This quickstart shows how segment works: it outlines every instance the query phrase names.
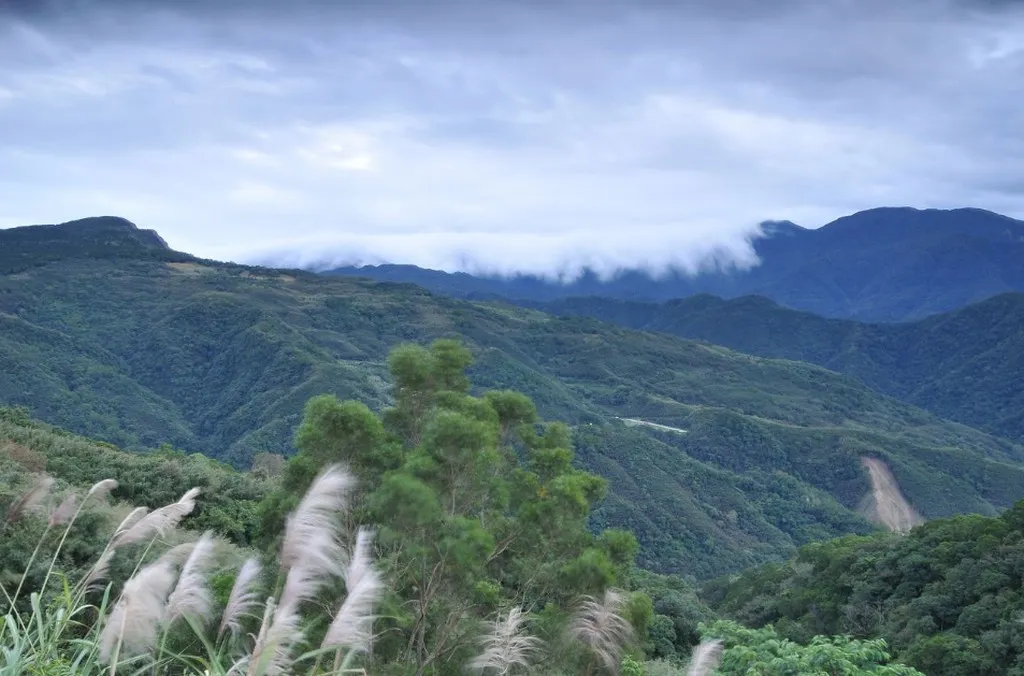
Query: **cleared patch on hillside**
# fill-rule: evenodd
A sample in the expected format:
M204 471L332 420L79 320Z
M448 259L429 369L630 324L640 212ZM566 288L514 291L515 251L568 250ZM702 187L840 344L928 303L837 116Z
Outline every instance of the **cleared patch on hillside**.
M168 262L164 264L169 268L177 272L192 276L198 276L207 274L213 271L211 267L189 262Z
M923 523L923 519L904 497L889 467L882 461L876 458L862 457L860 462L867 469L872 487L872 491L867 500L864 511L866 516L874 522L882 524L894 532L903 533L909 532L913 526Z

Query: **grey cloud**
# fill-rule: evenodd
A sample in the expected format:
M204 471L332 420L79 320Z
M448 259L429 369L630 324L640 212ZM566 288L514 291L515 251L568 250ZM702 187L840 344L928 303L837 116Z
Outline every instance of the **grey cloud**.
M0 5L0 225L61 220L94 213L118 213L161 231L173 246L236 260L275 253L300 261L382 258L450 268L468 265L537 271L568 270L587 263L608 269L631 264L690 266L722 251L750 263L749 239L761 219L789 219L812 227L853 210L886 204L987 207L1017 215L1023 161L1024 15L1019 4L975 1L787 0L622 1L564 0L273 2L51 1Z

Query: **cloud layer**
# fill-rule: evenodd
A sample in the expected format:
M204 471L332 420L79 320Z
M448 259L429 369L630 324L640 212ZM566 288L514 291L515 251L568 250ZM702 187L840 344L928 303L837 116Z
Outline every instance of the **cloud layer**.
M0 227L115 213L161 233L174 248L225 260L278 260L296 264L390 260L446 269L562 271L588 264L604 271L630 265L694 267L712 256L751 263L748 239L763 219L788 219L813 227L855 210L882 205L937 207L976 206L1024 216L1024 12L1013 2L834 0L652 0L605 2L562 0L274 2L0 1Z

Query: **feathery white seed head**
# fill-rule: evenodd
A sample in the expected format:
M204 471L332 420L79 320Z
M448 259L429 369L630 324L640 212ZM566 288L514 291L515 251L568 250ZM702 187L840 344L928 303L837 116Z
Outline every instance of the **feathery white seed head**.
M8 524L21 518L25 514L35 508L47 497L55 482L54 478L44 474L31 489L22 495L11 505L5 520Z
M107 494L117 487L118 483L116 480L108 478L95 483L88 492L88 496L98 495L99 496L103 496Z
M243 619L257 603L256 589L261 571L261 566L255 558L249 558L241 567L234 583L224 610L218 632L218 637L229 631L233 637L237 637L241 632Z
M50 525L53 526L66 524L75 514L77 506L77 496L72 494L65 498L52 513L49 520Z
M265 617L263 626L253 651L248 673L252 675L267 676L279 676L288 673L294 661L293 653L296 645L302 641L304 637L297 605L286 606L282 605L273 609L273 617L270 621Z
M215 542L211 531L206 531L195 544L184 564L174 590L168 598L166 623L170 624L184 617L190 617L204 625L211 619L213 608L212 593L207 584L207 572L212 563L215 550Z
M281 569L288 571L280 599L281 608L297 608L301 602L314 598L322 586L332 578L343 575L347 557L338 537L338 517L346 505L346 497L354 482L350 474L339 465L332 465L318 475L295 510L288 516L282 551Z
M346 597L338 611L323 641L322 647L332 646L346 648L351 651L368 652L372 637L372 625L375 618L373 611L384 589L384 584L378 571L374 568L371 551L373 534L371 530L361 528L358 533L356 547L344 575L346 584Z
M480 672L491 672L500 676L507 676L517 667L529 669L532 660L543 644L541 640L525 632L525 624L527 617L521 608L515 607L510 610L504 619L499 618L487 623L488 630L481 638L484 650L470 661L470 667Z
M720 639L704 640L695 648L692 655L686 671L686 676L709 676L720 662L723 650L723 643Z
M337 540L337 516L345 509L347 495L355 483L353 477L339 465L332 465L324 470L316 477L297 508L287 517L281 560L282 571L301 564L340 576L344 566L344 552Z
M130 528L122 533L117 544L129 544L145 540L157 535L162 536L177 527L181 520L194 510L196 499L200 492L200 488L192 488L181 497L178 501L164 506L146 515Z
M589 648L594 655L605 668L614 672L621 660L621 655L626 645L633 637L633 627L621 614L624 609L628 599L625 593L616 589L607 589L601 601L591 597L585 597L569 625L569 634Z
M121 597L108 617L100 638L100 656L102 663L108 664L120 637L121 646L120 653L126 656L138 656L150 650L156 643L159 629L164 617L166 601L176 578L175 569L171 559L165 555L153 563L143 568L125 584Z

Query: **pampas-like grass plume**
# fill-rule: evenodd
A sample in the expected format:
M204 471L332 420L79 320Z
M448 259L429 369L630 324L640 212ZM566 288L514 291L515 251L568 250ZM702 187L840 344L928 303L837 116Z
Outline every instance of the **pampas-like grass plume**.
M164 506L147 514L134 525L123 533L118 540L118 544L129 544L148 539L153 536L158 535L162 536L177 526L183 518L193 511L200 489L192 488L183 495L178 501Z
M289 671L294 661L293 654L294 648L304 637L297 606L285 607L273 607L273 598L268 603L268 611L264 618L264 622L254 648L247 672L248 676L281 676ZM271 611L274 617L270 621Z
M346 504L347 494L354 484L354 478L340 465L333 465L320 472L298 506L287 518L284 541L282 545L281 568L285 570L301 566L341 575L344 565L344 552L335 536L336 530L335 520Z
M159 628L165 615L165 604L176 578L174 563L166 554L155 562L140 569L136 575L126 582L121 596L108 618L99 638L101 663L108 664L122 652L130 656L137 656L153 648L157 640Z
M295 510L288 516L282 548L282 570L289 570L280 600L281 609L296 606L303 601L314 598L320 587L332 577L343 575L347 556L339 541L337 518L346 505L347 493L355 483L353 477L339 465L331 465L318 475Z
M190 617L204 625L208 623L212 615L213 609L212 593L207 584L207 569L212 564L215 547L215 542L211 531L206 531L192 549L182 568L176 585L167 602L166 619L168 625L184 617Z
M589 596L584 597L569 626L569 635L583 643L606 670L617 673L624 647L633 637L633 627L621 614L628 599L624 592L614 589L607 589L601 601Z
M526 616L521 608L515 607L510 610L504 619L499 618L487 623L489 629L482 637L483 651L470 661L469 666L476 671L504 676L513 673L517 666L528 671L532 659L543 643L540 639L524 632Z
M710 676L721 660L723 649L723 642L718 639L702 641L694 650L686 672L686 676Z
M358 530L356 546L345 573L346 597L330 626L322 645L324 647L338 647L359 652L368 652L372 638L373 610L384 588L383 582L378 571L374 568L371 549L373 538L373 531L362 528Z
M234 638L241 633L243 619L257 603L256 589L261 571L261 566L255 558L249 558L242 566L236 578L224 610L218 632L218 638L228 630Z
M49 526L65 525L75 515L77 507L77 496L72 494L63 500L55 510L51 514L49 521Z
M98 495L103 496L115 489L118 485L117 481L113 479L104 479L94 484L88 492L88 496Z
M48 475L43 475L32 489L23 494L18 500L13 503L9 509L4 523L7 524L15 522L45 499L55 482L53 478Z
M116 549L122 537L128 532L143 518L149 513L148 507L138 507L128 514L117 527L104 550L80 584L88 591L94 591L100 586L100 582L107 576L111 562L116 553Z
M259 673L268 676L284 673L291 665L293 648L304 639L304 633L300 625L299 607L302 602L315 598L320 588L334 576L341 576L345 569L345 552L338 539L337 517L346 505L347 493L354 484L354 478L340 465L332 465L319 473L297 507L287 518L282 549L281 569L288 571L278 607L268 628L266 617L254 650L249 672L265 666Z

